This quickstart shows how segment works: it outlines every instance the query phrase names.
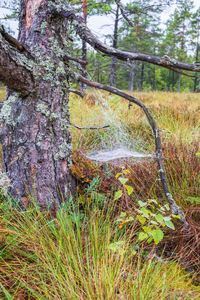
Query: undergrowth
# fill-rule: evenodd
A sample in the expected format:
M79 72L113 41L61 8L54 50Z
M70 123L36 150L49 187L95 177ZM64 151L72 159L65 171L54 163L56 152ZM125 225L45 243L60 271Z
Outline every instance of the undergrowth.
M191 280L182 268L176 262L162 261L158 262L151 257L147 257L142 247L138 250L136 256L134 246L136 242L133 232L137 229L133 226L122 233L116 225L113 205L102 208L93 205L93 210L89 205L81 212L72 202L63 204L54 218L46 211L40 211L36 204L32 201L26 212L17 208L10 202L1 202L1 225L0 229L1 235L0 278L1 291L0 295L1 299L134 299L180 299L196 299L199 294L195 287L191 285Z
M176 202L183 210L190 225L190 231L184 230L178 219L174 222L176 230L163 228L165 238L157 245L143 241L138 243L138 235L142 227L137 216L138 201L146 202L150 199L164 206L165 200L155 159L151 158L146 160L122 159L103 164L99 164L87 159L88 152L121 146L145 153L154 153L154 138L145 117L140 109L134 106L128 107L128 102L108 93L89 90L84 100L71 94L70 103L71 123L81 126L99 126L109 124L109 128L95 130L70 128L73 139L72 172L78 183L76 202L70 201L62 203L59 211L52 215L50 211L41 211L32 199L26 211L22 210L15 201L2 196L0 206L0 271L1 299L196 299L200 299L199 277L200 271L200 235L199 231L200 211L200 160L196 153L200 151L200 142L199 94L152 92L134 94L150 108L162 132L162 143L165 167L171 191ZM123 170L127 170L127 183L131 190L130 195L123 191L123 186L115 176ZM122 191L119 198L115 200L116 191ZM0 89L0 97L5 97L5 90ZM153 259L155 252L159 257Z

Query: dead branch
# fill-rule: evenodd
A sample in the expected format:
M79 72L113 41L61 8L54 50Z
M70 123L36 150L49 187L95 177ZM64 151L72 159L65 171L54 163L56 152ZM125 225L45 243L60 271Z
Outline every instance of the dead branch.
M94 126L90 127L81 127L76 125L72 123L70 123L70 125L76 128L81 130L84 129L96 130L97 129L102 129L110 127L110 125L106 124L108 125L105 125L97 127Z
M135 25L127 16L126 14L124 5L122 4L120 0L115 0L116 5L118 6L123 17L128 23L130 26L134 27Z
M96 38L84 22L84 19L80 16L76 14L76 12L69 7L65 7L58 11L53 7L50 8L52 14L60 15L73 21L78 35L95 49L100 51L109 56L115 57L121 60L129 62L129 61L133 61L137 60L146 62L167 68L170 67L196 72L200 72L200 67L195 64L186 64L172 59L166 55L160 58L160 57L139 53L128 52L113 48L106 45Z
M179 71L176 69L172 67L168 67L170 66L166 67L168 66L164 67L166 68L173 71L177 73L185 76L194 78L198 78L198 76L197 75L193 75Z
M24 54L30 56L28 57L34 59L32 55L27 50L19 41L5 31L4 27L1 24L0 28L0 32L6 41L8 42L19 51Z
M82 65L86 66L88 63L88 62L74 57L68 56L70 55L66 55L65 54L64 59L69 60L75 61L76 62Z
M80 91L70 89L70 90L67 91L73 93L74 93L81 97L82 99L84 97L84 93L83 93Z
M142 108L147 118L149 124L153 132L155 141L156 155L156 159L158 167L159 170L158 170L162 184L163 190L168 201L170 205L171 210L174 215L176 215L180 216L180 218L185 227L188 228L189 226L185 218L185 215L176 203L171 194L169 190L169 188L166 175L164 168L162 151L161 142L160 131L150 111L149 110L139 99L113 87L104 85L96 82L91 81L85 78L78 74L75 76L78 81L82 82L87 85L100 89L105 90L112 93L120 96L126 99Z
M166 55L160 58L160 57L139 53L135 53L129 52L124 51L110 47L100 41L90 30L86 25L83 17L79 16L76 12L70 5L64 5L59 7L59 10L55 5L51 5L46 12L50 15L57 17L57 16L61 16L69 20L73 21L73 25L75 26L77 34L79 35L81 39L85 41L89 44L95 49L103 53L108 56L115 57L121 60L129 62L129 61L133 61L137 60L147 62L156 65L161 66L166 68L171 67L189 71L200 72L200 67L195 64L186 64L172 59Z
M19 92L23 95L26 95L33 91L34 87L33 68L32 64L29 65L27 58L25 58L24 54L20 53L13 44L9 41L5 39L4 35L0 31L0 81L7 85L11 89L13 89Z

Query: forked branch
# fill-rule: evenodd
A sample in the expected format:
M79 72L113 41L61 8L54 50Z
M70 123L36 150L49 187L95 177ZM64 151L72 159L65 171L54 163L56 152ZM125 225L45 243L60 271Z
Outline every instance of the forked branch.
M34 88L34 81L31 64L29 64L29 59L25 57L25 55L19 52L19 51L10 41L5 39L5 38L0 31L0 81L2 82L10 88L15 90L19 92L23 95L30 93Z
M53 6L48 8L48 13L57 16L61 16L70 20L72 20L77 32L81 39L85 41L89 44L95 49L102 52L108 56L115 57L121 60L126 61L133 61L137 60L146 62L167 68L172 67L174 68L174 71L176 71L176 68L189 71L200 72L200 66L193 64L186 64L172 59L166 55L160 58L160 57L139 53L128 52L113 48L108 46L100 41L90 30L86 25L83 18L81 16L77 15L75 11L69 6L65 6L57 8Z
M134 27L135 24L127 17L124 5L122 4L120 0L115 0L115 2L119 8L121 13L123 17L127 22L130 26Z
M117 49L110 47L103 43L97 38L93 34L87 26L86 26L82 17L77 15L75 11L68 9L64 9L66 10L61 10L57 13L69 19L73 20L75 25L77 34L95 49L100 51L109 56L115 57L121 60L126 61L133 61L137 60L146 62L167 68L172 66L176 72L176 68L189 71L200 72L200 67L194 64L186 64L172 59L166 55L160 58L160 57L139 53L128 52Z
M149 110L139 99L113 87L104 85L100 83L94 82L83 77L84 76L78 75L76 73L76 79L81 82L87 85L100 89L105 90L112 93L120 96L137 105L142 109L146 116L149 124L153 132L154 137L155 141L156 159L159 171L158 170L162 184L163 190L168 201L172 212L175 216L176 215L180 216L180 218L185 227L188 228L189 226L185 218L185 216L181 209L179 208L169 190L166 174L164 169L163 158L161 143L160 131L150 111Z

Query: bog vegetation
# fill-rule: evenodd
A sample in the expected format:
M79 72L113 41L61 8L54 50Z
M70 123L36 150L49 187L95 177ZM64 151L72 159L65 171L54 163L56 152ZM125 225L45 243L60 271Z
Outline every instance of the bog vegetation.
M200 299L199 275L200 271L199 231L200 209L200 164L198 154L200 150L199 142L200 132L199 105L200 95L188 93L140 92L139 97L151 110L161 128L166 171L173 196L186 214L190 227L190 231L183 229L178 219L171 215L160 184L158 171L154 158L140 160L126 159L100 164L95 163L87 158L87 153L104 148L111 148L115 145L122 145L144 153L154 153L154 140L146 120L139 108L132 106L128 108L128 103L119 97L93 90L88 90L87 95L83 100L73 95L70 100L71 123L81 126L98 126L110 124L108 128L94 130L70 128L73 139L73 160L72 171L78 182L77 201L70 200L62 203L58 212L48 211L40 211L34 200L34 193L31 203L27 204L26 211L21 209L16 201L8 196L1 194L0 212L1 216L0 227L0 299ZM0 93L1 101L5 96L5 89L1 88Z

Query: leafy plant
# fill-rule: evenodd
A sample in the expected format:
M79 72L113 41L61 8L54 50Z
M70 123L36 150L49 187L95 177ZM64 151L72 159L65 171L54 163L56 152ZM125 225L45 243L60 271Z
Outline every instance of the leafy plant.
M168 203L160 205L157 200L153 199L149 199L145 202L139 199L138 203L138 207L136 210L136 216L135 216L141 225L141 229L138 233L138 239L141 243L141 241L145 240L149 243L153 242L157 244L164 239L164 233L162 228L167 227L173 230L176 230L172 221L172 218L180 218L179 216L169 215L170 208ZM116 175L116 179L121 183L123 189L116 191L114 197L114 202L122 197L124 193L130 196L133 192L133 188L127 184L128 180L129 179L123 176L126 175L130 172L127 170L124 170ZM129 223L134 221L134 216L127 216L126 212L122 212L117 220L120 224L118 229L122 229L124 224Z

